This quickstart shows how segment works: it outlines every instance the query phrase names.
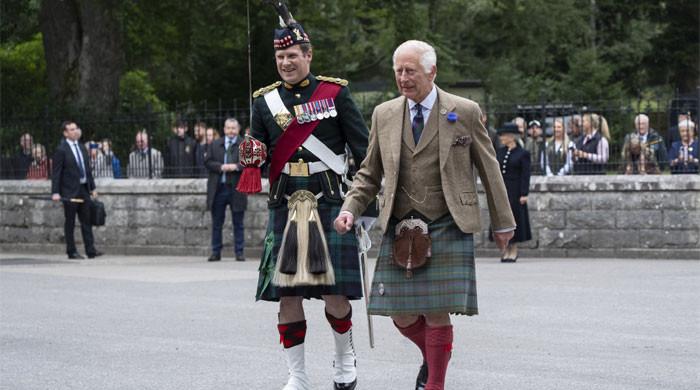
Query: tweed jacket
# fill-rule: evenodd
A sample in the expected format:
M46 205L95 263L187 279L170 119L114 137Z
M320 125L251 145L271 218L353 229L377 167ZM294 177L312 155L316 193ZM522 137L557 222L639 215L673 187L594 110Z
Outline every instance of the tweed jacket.
M495 230L516 227L509 204L505 187L488 133L480 121L481 111L475 102L445 92L437 88L438 96L430 115L439 115L437 132L423 136L439 137L439 152L437 156L424 154L416 158L434 159L435 163L440 165L441 184L448 208L457 226L465 233L473 233L480 230L480 213L476 188L476 178L477 170L485 189L492 226ZM376 106L373 114L367 155L354 179L353 185L341 208L358 217L379 192L384 178L384 191L379 201L378 225L384 233L392 212L397 187L402 138L403 120L407 100L404 95ZM448 120L449 112L457 115L451 115L453 120Z

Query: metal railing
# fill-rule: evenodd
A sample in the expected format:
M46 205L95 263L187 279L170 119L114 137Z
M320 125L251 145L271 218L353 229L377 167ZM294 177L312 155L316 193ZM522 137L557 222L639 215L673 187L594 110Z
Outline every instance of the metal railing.
M527 122L538 119L542 124L543 136L533 141L526 132L523 136L524 145L529 145L531 150L546 150L552 143L553 123L557 120L563 121L568 140L568 144L557 153L532 153L532 173L538 175L553 174L609 174L670 172L669 162L658 158L659 154L642 159L644 166L639 165L639 157L630 156L624 148L625 136L634 131L634 117L641 112L649 116L650 124L663 139L663 143L653 148L669 150L678 113L689 112L694 121L698 116L698 99L675 97L669 100L617 101L578 103L551 103L525 104L490 103L480 104L488 119L487 128L492 129L492 139L497 143L493 130L520 116ZM173 138L172 127L176 120L185 121L188 125L187 137L195 138L193 128L196 123L203 122L220 134L225 120L230 117L236 117L244 128L248 121L248 108L235 105L231 108L213 107L205 103L198 106L191 104L181 105L178 112L146 112L107 117L73 117L83 132L82 139L90 155L89 164L95 177L132 178L184 178L207 177L207 172L202 164L207 143L200 139L189 142L185 149L169 147L168 141ZM48 179L51 174L51 159L54 151L63 138L60 124L63 119L47 110L42 116L3 118L0 134L0 179ZM575 135L574 119L588 113L596 113L606 118L610 131L608 160L601 163L590 163L578 158L569 158L573 151L570 144L583 135ZM369 122L376 98L357 101L366 119ZM136 145L136 134L146 130L149 148ZM568 161L569 167L561 171Z

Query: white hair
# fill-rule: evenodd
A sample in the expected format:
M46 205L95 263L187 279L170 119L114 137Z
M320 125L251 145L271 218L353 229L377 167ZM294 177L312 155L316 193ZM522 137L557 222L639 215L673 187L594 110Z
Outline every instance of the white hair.
M636 124L643 122L649 123L649 118L647 115L643 114L640 114L636 116L634 122Z
M695 124L693 121L689 120L684 120L678 123L678 128L685 127L691 129L695 129Z
M437 62L437 58L435 50L432 46L425 42L417 40L408 40L397 47L393 55L392 61L395 67L396 63L396 59L399 53L406 51L412 51L416 53L420 56L420 63L426 73L430 73Z

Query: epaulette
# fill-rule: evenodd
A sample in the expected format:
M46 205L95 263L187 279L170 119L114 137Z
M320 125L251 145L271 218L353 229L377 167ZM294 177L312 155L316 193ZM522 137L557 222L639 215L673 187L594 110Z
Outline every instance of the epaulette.
M348 85L348 81L347 80L335 77L320 76L316 76L316 80L330 82L338 84L342 86L346 86Z
M281 85L283 83L280 81L276 81L276 82L265 87L261 88L257 90L252 94L253 98L256 98L265 94L275 89Z

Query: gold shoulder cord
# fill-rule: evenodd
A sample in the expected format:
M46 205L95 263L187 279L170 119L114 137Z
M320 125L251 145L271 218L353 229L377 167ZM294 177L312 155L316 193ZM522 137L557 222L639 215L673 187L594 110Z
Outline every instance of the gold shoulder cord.
M316 76L316 80L334 83L342 86L346 86L350 83L347 80L335 77L320 76Z
M257 90L253 93L253 98L258 98L256 97L262 96L280 86L282 82L281 81L277 81L277 82L271 84L265 87L261 88Z

